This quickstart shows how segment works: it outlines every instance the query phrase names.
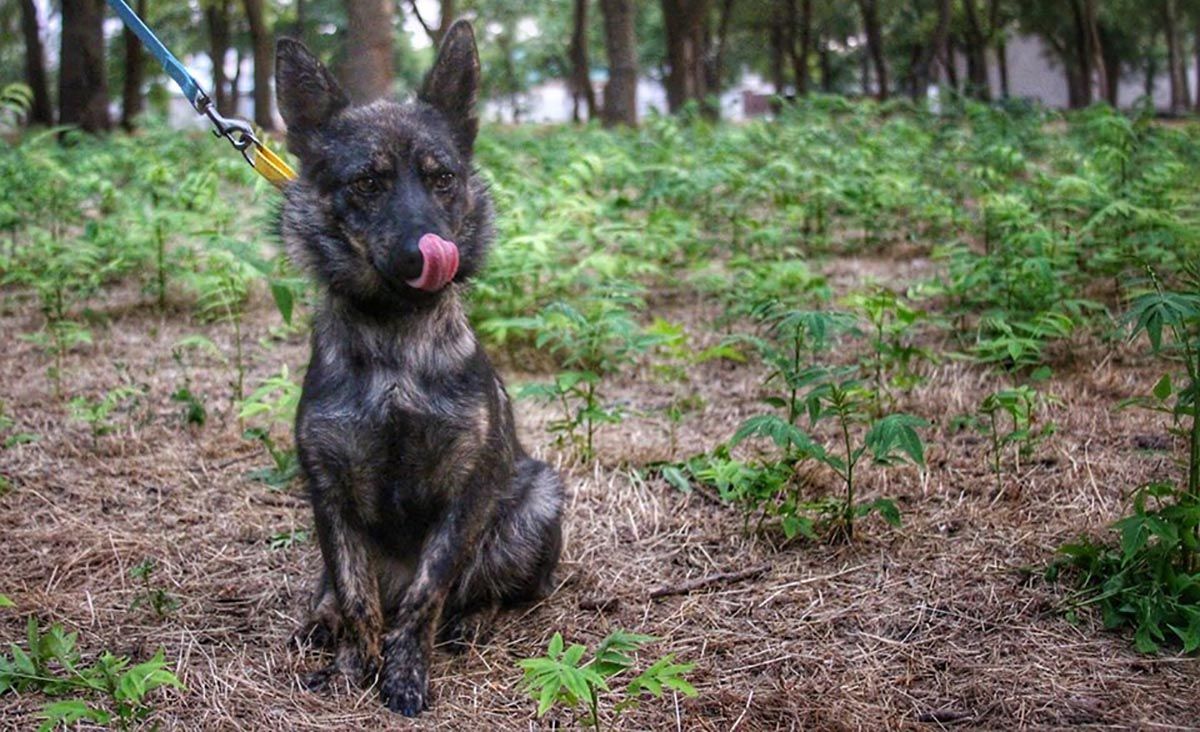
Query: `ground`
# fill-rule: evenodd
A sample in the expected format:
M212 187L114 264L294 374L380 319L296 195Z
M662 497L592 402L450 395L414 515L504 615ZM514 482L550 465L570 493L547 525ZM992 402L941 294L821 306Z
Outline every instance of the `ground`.
M135 288L112 291L91 315L103 337L69 354L64 391L96 396L128 380L149 387L137 408L115 418L116 432L95 438L52 392L40 349L15 335L38 330L37 305L10 291L1 315L0 398L21 431L38 434L38 441L0 451L0 472L12 485L0 499L0 530L7 560L0 565L0 588L18 607L0 611L0 641L21 640L27 614L77 630L86 656L106 649L142 660L161 646L187 688L155 697L155 720L165 729L546 729L577 724L569 712L535 719L536 705L520 689L519 659L542 654L552 633L592 645L615 627L658 636L650 651L693 663L697 698L648 699L605 727L659 730L1199 728L1200 671L1194 658L1137 654L1126 636L1104 632L1085 609L1071 622L1064 610L1068 591L1041 578L1058 545L1083 533L1098 535L1125 510L1124 494L1148 478L1178 476L1166 424L1143 411L1114 409L1121 399L1145 393L1159 375L1130 348L1078 339L1055 357L1056 435L996 487L980 438L951 430L948 422L997 386L995 373L952 359L924 367L930 379L897 405L929 419L927 472L911 468L867 474L866 494L896 497L904 518L899 529L868 518L853 543L789 542L745 533L741 515L699 492L685 494L636 470L647 463L713 448L757 407L762 371L718 361L696 367L684 385L705 400L680 426L674 456L665 423L652 415L671 391L647 369L624 374L611 389L634 416L600 433L597 462L581 465L555 449L544 428L552 413L535 402L517 402L522 439L532 452L560 466L570 492L558 589L538 607L501 616L491 637L458 656L438 651L431 674L432 708L414 722L386 712L374 692L343 687L322 695L301 689L297 679L322 661L287 645L302 616L320 559L312 540L273 549L272 536L312 525L301 489L275 491L245 475L267 461L260 447L244 439L228 399L231 370L212 356L196 356L190 366L191 390L206 395L211 418L203 429L183 427L172 394L185 378L170 348L183 337L200 331L224 347L233 333L228 325L199 323L183 309L160 312ZM259 292L247 318L251 387L286 364L299 373L308 356L303 332L282 333L271 300ZM720 310L694 294L658 292L649 301L654 314L685 322L697 339L719 339L705 324ZM871 275L903 279L925 273L920 262L836 258L819 266L839 288ZM11 694L0 697L0 729L32 729L45 697ZM160 617L137 598L146 590L129 570L149 557L158 563L150 581L180 603ZM750 569L750 576L652 600L651 592L697 578ZM510 385L540 377L511 367L523 359L496 354Z

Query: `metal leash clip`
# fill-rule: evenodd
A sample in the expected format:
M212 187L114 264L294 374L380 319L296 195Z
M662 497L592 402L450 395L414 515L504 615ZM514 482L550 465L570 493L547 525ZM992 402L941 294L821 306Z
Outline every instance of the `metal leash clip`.
M261 144L254 134L251 124L243 120L226 118L217 111L215 105L207 95L203 95L196 103L197 110L209 118L214 126L213 135L227 139L235 149L239 151L251 166L255 168L255 161L250 151L252 146L257 146Z

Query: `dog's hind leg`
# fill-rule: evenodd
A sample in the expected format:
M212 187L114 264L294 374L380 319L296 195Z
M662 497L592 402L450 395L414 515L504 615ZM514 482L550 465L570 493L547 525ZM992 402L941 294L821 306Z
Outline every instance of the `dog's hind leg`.
M447 602L438 639L457 651L473 641L480 641L496 610L536 602L553 590L553 573L557 566L562 546L561 516L564 500L564 490L558 475L544 463L522 455L518 460L511 490L499 503L494 521L478 551L464 570Z

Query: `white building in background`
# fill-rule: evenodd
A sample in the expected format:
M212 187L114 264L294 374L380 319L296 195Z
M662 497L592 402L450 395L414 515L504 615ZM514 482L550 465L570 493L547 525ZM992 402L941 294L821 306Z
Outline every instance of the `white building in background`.
M514 116L513 99L496 99L485 101L483 114L486 121L512 124L514 120L541 124L571 122L573 101L566 79L551 79L534 86L516 98L519 115ZM743 99L744 94L771 95L774 87L757 74L750 72L743 75L739 82L723 92L721 96L722 118L735 121L746 119L746 114ZM638 118L643 118L654 112L665 114L669 111L664 84L643 76L638 80L637 97ZM602 106L605 76L593 76L598 106Z
M1057 57L1047 47L1041 39L1033 36L1018 36L1008 40L1006 57L1008 68L1010 97L1034 100L1050 108L1067 108L1069 99L1065 71ZM1124 73L1117 88L1120 107L1127 107L1145 94L1144 72ZM1169 79L1163 69L1156 78L1153 93L1154 104L1157 109L1166 110L1170 107ZM989 79L993 95L998 95L1001 88L999 70L994 54L989 53ZM1194 100L1196 91L1194 58L1188 58L1185 71ZM966 77L966 59L959 55L956 65L961 79ZM1093 88L1093 97L1098 98L1097 88Z

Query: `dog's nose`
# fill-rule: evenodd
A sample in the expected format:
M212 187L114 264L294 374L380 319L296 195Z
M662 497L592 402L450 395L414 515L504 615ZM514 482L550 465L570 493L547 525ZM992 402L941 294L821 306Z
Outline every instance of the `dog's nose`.
M424 259L417 240L413 240L398 247L393 259L394 275L398 280L404 281L419 277L422 271Z

